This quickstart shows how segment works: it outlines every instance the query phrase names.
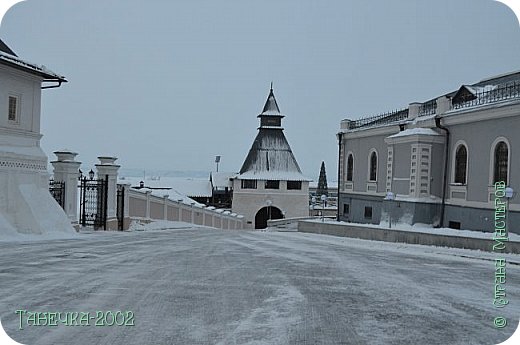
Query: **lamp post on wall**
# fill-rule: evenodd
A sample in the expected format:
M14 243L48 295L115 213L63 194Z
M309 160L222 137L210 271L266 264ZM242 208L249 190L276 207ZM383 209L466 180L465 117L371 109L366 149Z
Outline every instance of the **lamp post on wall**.
M267 200L266 202L267 206L268 210L267 208L268 214L268 220L271 220L271 208L272 202L271 200Z
M391 202L389 208L389 227L391 230L392 222L392 208L393 202L395 199L395 194L392 192L387 192L387 193L384 200L392 201Z
M321 211L322 218L322 222L324 222L324 213L325 207L327 200L327 196L323 194L320 198L321 198L322 204L322 213Z
M315 196L312 196L311 200L312 206L312 214L313 212L312 216L315 216L315 212L316 198Z

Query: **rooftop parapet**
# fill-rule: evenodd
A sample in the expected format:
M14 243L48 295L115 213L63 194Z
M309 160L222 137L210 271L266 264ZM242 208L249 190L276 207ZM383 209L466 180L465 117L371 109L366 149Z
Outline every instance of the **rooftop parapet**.
M397 110L390 112L381 114L374 116L367 117L356 120L350 120L346 119L341 122L341 129L346 130L352 130L361 128L365 128L388 124L399 121L407 119L409 110L406 107L405 109Z

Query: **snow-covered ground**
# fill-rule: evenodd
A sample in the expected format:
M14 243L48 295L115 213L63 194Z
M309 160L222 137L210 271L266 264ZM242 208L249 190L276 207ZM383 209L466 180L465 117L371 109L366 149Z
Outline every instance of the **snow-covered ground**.
M506 292L510 303L503 309L494 308L492 303L495 254L476 251L369 241L338 237L290 232L227 231L204 228L187 228L182 224L172 225L178 229L167 230L168 223L143 225L143 231L115 232L79 233L77 238L34 242L0 243L0 317L7 332L13 339L26 344L358 344L496 344L506 339L516 328L520 314L520 255L508 255ZM135 326L93 326L67 326L60 324L54 327L24 325L24 329L19 330L19 319L14 311L18 310L67 312L132 311L135 316ZM503 331L493 327L493 318L499 315L506 317L510 323Z

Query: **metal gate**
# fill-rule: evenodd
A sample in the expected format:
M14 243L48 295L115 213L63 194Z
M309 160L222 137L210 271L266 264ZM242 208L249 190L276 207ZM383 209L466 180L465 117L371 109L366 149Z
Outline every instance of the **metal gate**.
M118 230L124 230L124 210L125 204L124 206L125 192L125 186L121 184L117 184L117 202L116 215L118 223Z
M52 178L49 182L49 190L51 194L53 197L62 208L64 208L65 202L65 182L59 181L54 181Z
M80 222L83 227L88 226L93 226L95 230L100 229L106 230L107 218L108 179L108 175L106 175L104 179L91 179L84 176L80 181Z

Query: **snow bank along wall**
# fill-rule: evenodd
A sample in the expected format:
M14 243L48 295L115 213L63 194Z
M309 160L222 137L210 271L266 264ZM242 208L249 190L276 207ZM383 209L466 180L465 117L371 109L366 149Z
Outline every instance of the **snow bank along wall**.
M366 226L357 226L352 224L309 221L298 221L298 231L303 232L355 238L380 241L439 246L458 248L473 249L487 251L492 251L494 242L491 238L492 234L490 234L490 239L476 238L471 238L460 236L456 236L395 230L373 228ZM511 253L520 254L520 242L514 242L510 241L506 242L505 253Z

